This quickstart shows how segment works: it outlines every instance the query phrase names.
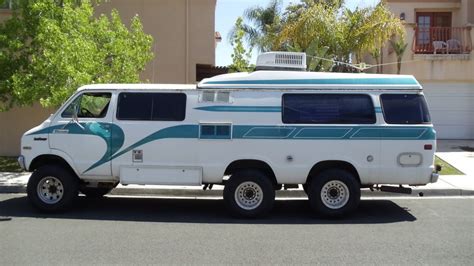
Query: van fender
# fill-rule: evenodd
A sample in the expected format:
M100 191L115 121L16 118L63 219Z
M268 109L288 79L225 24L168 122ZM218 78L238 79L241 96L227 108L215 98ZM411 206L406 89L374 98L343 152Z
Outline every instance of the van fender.
M66 161L77 176L80 177L80 173L78 173L76 169L77 169L72 158L66 153L60 150L55 149L51 149L51 155L55 155L62 158L62 159Z

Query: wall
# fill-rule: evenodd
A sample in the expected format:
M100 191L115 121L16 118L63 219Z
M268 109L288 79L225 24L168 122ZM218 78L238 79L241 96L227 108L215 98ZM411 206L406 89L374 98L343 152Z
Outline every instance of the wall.
M20 143L22 134L33 127L40 124L49 117L49 116L55 110L42 108L38 103L37 105L30 107L14 108L7 112L0 112L0 122L1 126L0 131L0 156L18 156L20 149Z
M154 37L154 45L155 59L146 66L146 70L142 73L142 78L153 83L195 83L195 73L196 64L207 64L214 65L215 61L214 36L214 25L216 0L110 0L109 2L100 4L96 10L96 14L109 13L114 8L118 10L125 24L129 24L132 17L138 14L144 26L144 31Z

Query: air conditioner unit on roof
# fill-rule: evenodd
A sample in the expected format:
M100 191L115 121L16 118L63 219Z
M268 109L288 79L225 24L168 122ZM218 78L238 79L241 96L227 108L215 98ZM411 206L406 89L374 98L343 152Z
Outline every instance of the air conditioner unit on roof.
M268 52L259 55L257 59L256 70L285 70L302 71L306 71L306 53L289 52Z

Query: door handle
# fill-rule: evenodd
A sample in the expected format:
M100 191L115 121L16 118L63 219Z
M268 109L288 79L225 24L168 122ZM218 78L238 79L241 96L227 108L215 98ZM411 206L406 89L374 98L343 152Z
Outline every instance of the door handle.
M67 129L55 129L54 128L53 133L58 134L68 134L69 132L69 130Z

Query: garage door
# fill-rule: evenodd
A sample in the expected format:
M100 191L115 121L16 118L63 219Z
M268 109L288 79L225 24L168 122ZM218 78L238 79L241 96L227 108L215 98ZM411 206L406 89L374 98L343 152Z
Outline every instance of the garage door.
M439 139L474 139L474 84L462 83L427 83L421 82L427 99L433 123L438 134L437 135Z

